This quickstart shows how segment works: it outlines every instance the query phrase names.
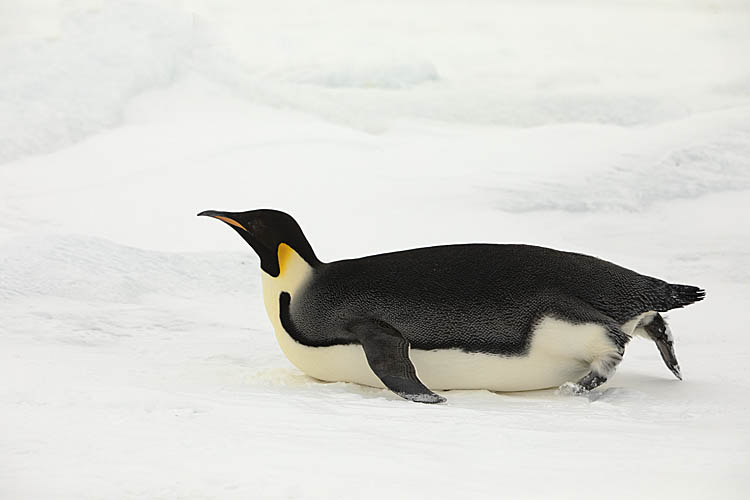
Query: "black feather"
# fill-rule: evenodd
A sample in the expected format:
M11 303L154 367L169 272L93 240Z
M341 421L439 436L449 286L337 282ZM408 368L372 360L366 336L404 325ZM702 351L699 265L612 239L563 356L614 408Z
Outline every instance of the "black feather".
M695 286L676 284L669 284L669 294L666 302L668 309L666 310L672 309L681 308L702 300L705 298L705 290Z

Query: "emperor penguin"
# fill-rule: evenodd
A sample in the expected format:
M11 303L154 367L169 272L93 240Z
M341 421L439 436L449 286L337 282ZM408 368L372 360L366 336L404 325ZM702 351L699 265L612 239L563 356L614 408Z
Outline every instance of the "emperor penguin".
M681 380L671 332L660 313L702 300L706 292L698 287L669 283L587 255L522 244L459 244L427 247L325 263L319 260L297 222L289 214L268 208L243 212L205 211L198 214L219 219L236 231L259 255L265 307L281 349L294 366L310 376L325 381L345 381L387 389L405 399L423 403L440 403L446 399L432 390L483 389L494 391L522 391L564 386L576 393L591 391L610 378L623 357L625 346L635 334L654 341L667 367Z

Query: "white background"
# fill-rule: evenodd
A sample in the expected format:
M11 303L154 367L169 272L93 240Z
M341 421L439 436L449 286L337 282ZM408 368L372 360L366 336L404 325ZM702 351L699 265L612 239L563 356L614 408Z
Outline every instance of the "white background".
M317 2L186 1L135 2L6 0L0 4L0 498L222 498L746 498L750 487L748 292L750 283L750 9L747 1L547 2L322 0ZM615 377L590 398L557 396L553 390L508 394L473 391L447 391L447 405L408 404L386 391L343 383L325 384L306 377L289 364L276 344L259 295L258 259L235 233L214 220L194 217L201 209L247 210L265 206L294 214L323 261L412 247L455 242L525 242L592 254L668 281L704 286L707 300L669 315L685 380L673 379L650 341L633 340Z

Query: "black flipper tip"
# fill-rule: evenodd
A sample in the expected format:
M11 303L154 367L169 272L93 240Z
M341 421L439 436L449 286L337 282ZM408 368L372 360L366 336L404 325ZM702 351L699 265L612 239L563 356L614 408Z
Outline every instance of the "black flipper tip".
M448 400L444 397L431 392L429 393L410 394L402 393L397 393L397 395L405 399L415 402L423 403L428 404L440 404L445 402Z

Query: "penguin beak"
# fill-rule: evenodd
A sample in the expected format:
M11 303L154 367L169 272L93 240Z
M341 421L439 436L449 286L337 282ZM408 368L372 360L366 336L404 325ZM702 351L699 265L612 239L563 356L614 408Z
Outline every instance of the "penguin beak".
M243 230L246 231L248 230L240 223L234 219L229 215L234 215L227 212L224 212L209 210L201 212L196 215L199 216L208 216L216 218L228 224Z

